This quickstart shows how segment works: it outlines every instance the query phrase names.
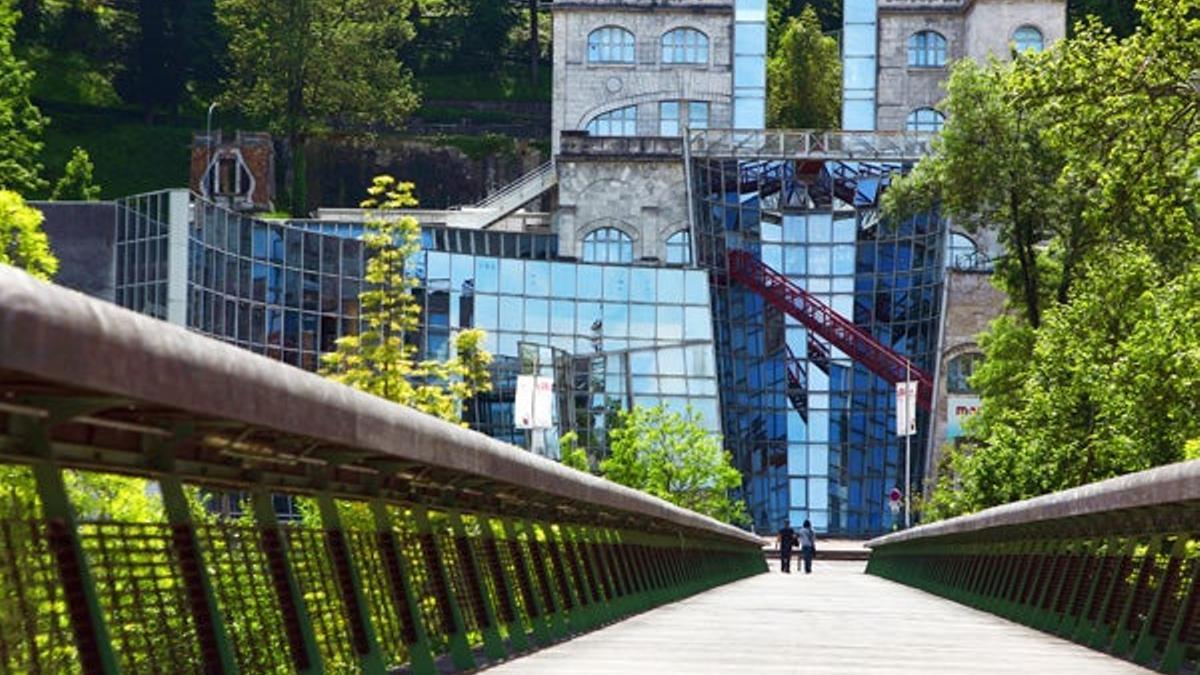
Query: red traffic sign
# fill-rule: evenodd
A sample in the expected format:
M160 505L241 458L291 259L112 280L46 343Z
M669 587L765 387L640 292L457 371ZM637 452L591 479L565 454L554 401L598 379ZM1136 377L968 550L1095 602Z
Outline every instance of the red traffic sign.
M897 502L901 501L902 497L902 492L897 488L893 488L889 494L889 500L892 502Z

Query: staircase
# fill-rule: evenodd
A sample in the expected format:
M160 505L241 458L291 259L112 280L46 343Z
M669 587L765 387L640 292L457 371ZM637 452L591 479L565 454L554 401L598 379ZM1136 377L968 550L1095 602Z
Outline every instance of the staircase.
M792 317L872 372L890 383L903 382L907 377L918 382L917 405L927 411L931 408L932 378L904 357L881 343L868 333L820 301L786 277L758 260L749 251L733 250L728 253L729 272L732 278L753 291L776 308Z
M459 208L462 217L458 220L465 228L484 229L501 220L557 185L557 175L554 162L550 160L473 205Z

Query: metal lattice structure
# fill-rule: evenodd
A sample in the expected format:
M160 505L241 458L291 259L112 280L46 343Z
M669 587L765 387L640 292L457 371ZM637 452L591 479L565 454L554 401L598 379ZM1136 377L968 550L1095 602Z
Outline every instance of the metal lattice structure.
M760 539L735 528L299 370L0 267L0 469L11 492L0 505L0 672L59 673L287 673L469 670L559 640L663 603L765 570ZM162 513L144 523L106 518L104 505L84 507L72 482L80 471L144 478ZM280 496L302 502L306 516L300 522L280 522L276 506ZM206 495L239 495L234 517L208 512Z
M930 410L932 391L932 379L928 374L820 301L783 275L773 270L746 251L734 250L728 253L730 277L753 290L777 309L788 314L874 373L890 383L904 382L908 378L918 383L917 403L924 410Z
M1151 470L992 509L879 538L869 543L873 551L867 572L897 581L1168 673L1200 673L1200 460Z

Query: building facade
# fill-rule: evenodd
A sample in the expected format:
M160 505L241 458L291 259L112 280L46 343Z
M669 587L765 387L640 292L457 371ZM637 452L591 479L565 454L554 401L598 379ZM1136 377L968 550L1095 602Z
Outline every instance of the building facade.
M970 58L982 63L989 58L1007 59L1026 50L1038 51L1066 35L1066 3L1062 0L845 0L843 15L843 128L851 130L889 130L938 131L945 119L939 107L950 66L959 59Z

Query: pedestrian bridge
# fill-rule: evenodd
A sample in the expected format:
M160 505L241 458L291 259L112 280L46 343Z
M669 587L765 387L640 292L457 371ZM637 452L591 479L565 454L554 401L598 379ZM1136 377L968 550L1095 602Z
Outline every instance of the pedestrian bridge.
M813 575L768 573L760 539L734 528L287 366L0 267L0 470L7 492L0 496L0 672L183 673L467 672L482 669L519 673L750 672L1127 672L1143 664L1164 672L1196 674L1200 655L1200 462L1168 467L883 537L875 542L869 564L818 560ZM77 479L81 472L143 477L161 508L138 523L114 520ZM289 496L307 507L302 520L279 519ZM213 514L213 496L232 494L238 507Z

